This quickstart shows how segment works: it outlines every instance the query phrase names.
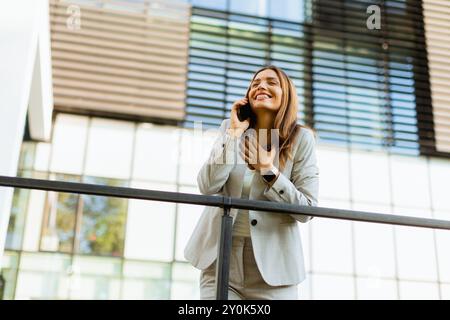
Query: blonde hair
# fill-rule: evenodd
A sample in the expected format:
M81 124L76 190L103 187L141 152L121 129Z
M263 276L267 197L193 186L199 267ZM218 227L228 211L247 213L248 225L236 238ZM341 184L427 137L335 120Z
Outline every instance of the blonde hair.
M286 164L288 158L292 160L292 150L295 139L303 126L297 123L298 105L298 99L295 86L293 82L285 72L279 68L273 65L269 65L263 67L257 71L255 73L246 94L247 98L251 87L251 84L254 80L257 74L268 69L273 70L277 75L280 80L280 84L282 92L281 103L280 107L276 115L273 129L279 129L279 158L280 170L282 170ZM256 119L253 117L250 121L250 127L254 127Z

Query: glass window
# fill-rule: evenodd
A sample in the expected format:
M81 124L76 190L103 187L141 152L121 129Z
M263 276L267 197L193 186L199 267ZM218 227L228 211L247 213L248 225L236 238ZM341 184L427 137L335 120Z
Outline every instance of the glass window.
M397 248L398 269L399 277L406 280L412 280L437 281L437 263L435 253L435 247L433 235L433 230L409 227L400 227L396 226L395 229ZM396 209L393 214L398 214Z
M184 129L181 132L180 158L179 163L180 166L179 183L190 185L197 185L197 175L205 161L207 161L212 149L214 140L217 137L218 133L217 129L212 129L204 131L197 129L192 130ZM192 190L193 193L198 193L198 190Z
M352 195L354 200L359 201L363 201L386 204L390 204L389 164L387 155L373 152L369 153L358 152L352 151L351 156L351 168L352 172L351 176L352 180Z
M226 10L227 4L227 0L192 0L192 5L195 6L213 9L220 10Z
M321 199L324 198L344 200L350 199L349 184L349 162L348 155L344 150L334 149L317 148L317 158L320 175L319 194Z
M439 289L437 283L423 282L400 281L399 285L400 291L400 299L405 300L435 300L439 299Z
M304 0L267 0L270 1L269 12L270 17L284 20L303 21L304 19Z
M128 200L119 198L82 195L82 201L83 213L80 232L79 249L79 253L106 255L119 256L123 255L125 232L125 226L127 211L127 204ZM126 187L127 185L124 181L118 180L90 177L85 177L83 182L87 183L120 187Z
M146 299L170 299L170 264L162 263L141 262L128 260L124 261L123 274L124 279L123 280L122 299L139 299L137 300Z
M381 277L395 277L395 252L393 227L389 225L371 223L355 222L354 227L355 234L354 239L356 266L356 273L360 275L378 278ZM355 204L353 208L355 210L389 214L391 208L387 207L369 205Z
M433 208L439 210L446 210L450 211L450 198L448 192L450 189L450 161L441 159L430 158L429 164L431 187L431 191L433 204Z
M36 150L34 166L34 170L40 171L44 171L45 172L49 170L49 162L51 146L53 146L49 143L36 143Z
M14 188L13 199L10 216L5 246L6 249L16 250L20 250L22 246L22 240L26 221L26 216L30 194L30 190L19 188ZM30 177L30 174L25 173L20 176L23 177Z
M204 206L183 204L177 204L178 208L177 214L176 237L176 246L175 259L179 261L186 261L184 257L184 249L193 231L195 226L203 211L205 207ZM197 192L197 189L193 187L180 187L179 192L188 193L193 193Z
M312 298L311 294L312 292L311 281L312 283L311 277L312 277L311 273L307 273L306 278L305 280L301 282L298 286L298 296L299 300L311 300Z
M450 284L440 284L441 298L441 299L446 300L450 300Z
M87 152L85 173L88 175L124 179L130 178L132 152L133 154L134 132L134 124L129 122L102 119L98 118L93 118L91 122Z
M121 259L100 257L75 256L70 271L70 299L98 299L102 300L109 299L120 299L121 281L121 277L122 263Z
M395 280L391 280L376 278L357 278L357 291L358 299L365 300L394 300L398 299L397 287L397 283Z
M35 159L35 155L36 143L34 142L24 141L21 146L19 162L18 166L19 170L32 170L33 168L33 164Z
M18 275L16 287L16 294L15 299L22 300L49 299L49 300L58 299L67 299L70 286L69 283L68 272L70 268L70 256L65 254L43 253L27 253L21 252L20 269Z
M41 239L41 250L47 251L72 252L75 238L75 230L77 215L79 204L79 195L70 193L47 192L47 203L45 211L44 222ZM80 178L77 176L61 175L56 175L54 177L57 181L80 182Z
M450 245L450 232L447 230L435 230L438 255L439 273L440 281L450 283L450 249L449 251Z
M237 13L260 16L266 16L267 12L268 0L248 0L244 1L240 0L230 0L230 11Z
M430 208L430 194L427 164L425 160L427 159L403 156L391 156L391 169L393 193L393 201L396 206L415 207L419 207Z
M200 270L193 267L187 263L174 263L172 267L171 295L170 299L175 300L198 300L200 297L199 283L200 275Z
M352 248L352 237L351 222L343 221L332 219L314 219L310 222L312 237L312 250L311 255L313 272L319 272L342 273L349 274L353 273ZM325 207L338 208L334 203L329 202L321 205Z
M346 276L325 275L319 274L314 274L312 277L312 291L314 300L348 300L355 299L354 286L354 278Z
M25 228L22 247L23 251L39 251L39 243L41 235L41 232L43 217L45 206L45 201L47 192L39 190L31 190L30 193L27 210L25 224ZM44 173L34 172L32 177L38 179L48 179L48 174Z
M143 179L155 181L170 182L175 182L177 173L178 151L178 147L179 129L172 128L166 129L159 126L147 124L142 124L137 129L134 161L133 170L133 178L143 180Z
M83 170L83 165L85 150L87 131L89 119L88 117L77 116L65 114L58 114L54 126L51 161L50 167L51 171L72 174L81 174Z
M14 294L16 283L16 279L18 267L19 255L17 252L13 252L5 251L3 257L2 256L1 274L4 278L5 284L3 295L3 300L11 300L15 299Z
M133 259L152 260L165 261L169 262L173 260L174 233L175 225L175 210L176 204L172 203L151 201L137 200L130 199L128 207L128 214L126 226L127 229L125 243L125 257ZM172 185L162 185L134 182L131 187L135 188L168 191L176 192L176 187Z

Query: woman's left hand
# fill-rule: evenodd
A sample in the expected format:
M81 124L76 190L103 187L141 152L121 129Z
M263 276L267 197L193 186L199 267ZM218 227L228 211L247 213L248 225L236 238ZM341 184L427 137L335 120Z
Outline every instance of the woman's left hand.
M256 170L261 171L267 170L273 168L274 161L276 154L275 148L273 148L269 151L262 147L257 141L255 137L250 135L251 136L246 136L240 144L240 154L242 158Z

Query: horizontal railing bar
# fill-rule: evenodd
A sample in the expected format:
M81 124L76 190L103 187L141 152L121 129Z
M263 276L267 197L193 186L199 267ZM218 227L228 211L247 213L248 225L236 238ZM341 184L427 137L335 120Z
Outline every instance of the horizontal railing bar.
M133 199L157 201L189 204L232 208L281 213L288 214L297 214L325 218L397 225L450 230L450 221L444 220L378 213L331 208L304 206L268 201L242 199L229 197L208 195L198 195L194 194L122 187L118 187L81 183L5 176L0 176L0 186L29 189L93 195Z

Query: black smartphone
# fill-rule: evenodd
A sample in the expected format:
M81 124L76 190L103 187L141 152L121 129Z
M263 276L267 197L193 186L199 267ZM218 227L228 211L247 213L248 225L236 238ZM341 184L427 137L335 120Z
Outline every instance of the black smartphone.
M241 121L241 122L251 117L252 113L251 107L249 102L247 104L239 108L238 107L237 113L239 121Z

